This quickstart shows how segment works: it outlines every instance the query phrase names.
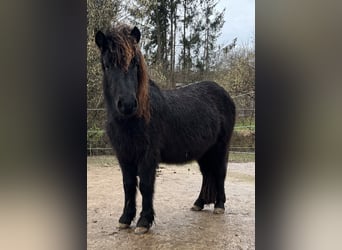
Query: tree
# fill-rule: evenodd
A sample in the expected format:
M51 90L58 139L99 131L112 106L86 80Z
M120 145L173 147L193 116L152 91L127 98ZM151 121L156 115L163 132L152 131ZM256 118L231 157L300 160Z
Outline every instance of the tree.
M158 73L165 76L163 79L164 81L168 80L168 87L173 87L174 83L174 74L176 53L175 52L177 32L176 31L178 19L177 11L180 0L163 0L157 1L135 0L129 11L135 18L135 20L139 20L139 25L145 29L143 33L145 34L143 40L145 41L142 45L145 52L145 56L150 66L152 72L159 71ZM141 13L148 13L148 15L141 15Z
M87 0L87 73L87 105L88 109L87 114L87 129L88 127L87 140L88 148L90 148L92 142L96 141L97 146L103 145L107 142L103 138L103 126L105 118L105 114L103 111L89 110L89 108L103 108L102 85L102 73L100 65L99 52L94 40L95 31L101 29L108 27L116 18L120 6L119 1L107 0ZM101 138L98 136L101 135Z
M232 43L222 49L221 53L224 54L217 62L215 69L215 80L219 82L234 96L238 96L242 95L237 101L236 99L237 105L241 108L254 108L255 92L255 52L254 48L248 47L235 47L236 39L234 39Z
M99 62L99 53L94 41L94 35L96 30L102 29L109 26L112 21L115 20L116 15L119 9L119 2L110 0L87 0L87 22L88 20L87 27L87 95L88 107L92 107L94 108L99 106L101 102L101 98L102 88L101 84L102 78L101 79L102 74Z
M183 18L179 21L182 23L182 30L180 43L182 46L182 50L179 56L179 60L182 67L183 72L186 73L192 68L193 64L192 55L192 51L197 43L198 41L198 33L196 33L196 24L195 19L196 21L199 14L197 8L199 1L197 0L183 0L182 5Z
M215 50L217 49L216 42L224 23L224 15L225 9L221 12L215 12L215 8L218 2L214 0L207 0L202 2L202 11L204 18L203 29L204 33L203 42L203 53L202 57L203 65L200 65L200 69L205 71L209 71L214 62L213 58L215 58Z
M170 76L171 88L175 87L175 80L174 75L175 69L175 65L176 49L175 51L176 45L177 24L178 18L177 14L178 4L181 2L178 0L170 0L169 3L170 14L169 15L171 29L170 27L170 41L169 45L170 51Z

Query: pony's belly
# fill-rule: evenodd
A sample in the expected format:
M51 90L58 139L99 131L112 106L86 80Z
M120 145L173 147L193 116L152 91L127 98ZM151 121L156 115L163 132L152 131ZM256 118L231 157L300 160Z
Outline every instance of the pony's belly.
M174 150L163 150L161 153L161 162L165 163L174 164L180 164L188 162L195 160L197 160L205 152L199 151L195 152L197 151L187 150L189 151L183 150L178 150L172 149Z
M161 149L160 153L161 161L167 163L171 163L178 164L185 163L190 161L197 160L203 156L215 142L215 136L210 135L210 136L203 137L192 135L194 136L179 135L175 135L172 139L166 140L165 139L165 143Z

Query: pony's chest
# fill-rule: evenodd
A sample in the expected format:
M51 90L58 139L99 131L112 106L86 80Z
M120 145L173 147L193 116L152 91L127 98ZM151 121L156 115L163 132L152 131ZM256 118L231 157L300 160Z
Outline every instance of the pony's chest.
M148 141L144 129L138 126L134 125L126 124L122 126L118 126L113 124L109 124L107 131L113 145L118 154L119 153L132 155L140 154L144 149Z

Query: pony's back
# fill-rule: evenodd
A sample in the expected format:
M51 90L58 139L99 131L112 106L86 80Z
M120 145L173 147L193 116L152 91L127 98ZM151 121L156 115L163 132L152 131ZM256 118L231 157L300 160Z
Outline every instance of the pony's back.
M214 82L205 81L172 90L166 90L161 92L163 99L159 97L153 96L154 91L151 91L152 123L156 123L156 126L164 128L159 131L161 146L161 161L169 163L180 163L198 159L212 146L220 140L228 142L234 126L235 118L235 105L226 91L220 86ZM156 119L152 119L155 114Z

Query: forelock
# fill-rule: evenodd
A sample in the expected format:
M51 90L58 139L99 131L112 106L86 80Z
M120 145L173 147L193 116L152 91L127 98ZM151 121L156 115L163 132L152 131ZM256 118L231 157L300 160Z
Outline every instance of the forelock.
M127 70L132 60L136 53L137 45L134 39L130 36L131 28L127 25L120 25L110 29L107 33L107 35L109 42L109 51L111 55L112 63L118 67Z

